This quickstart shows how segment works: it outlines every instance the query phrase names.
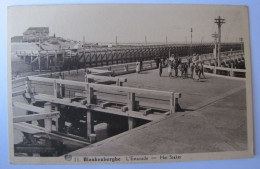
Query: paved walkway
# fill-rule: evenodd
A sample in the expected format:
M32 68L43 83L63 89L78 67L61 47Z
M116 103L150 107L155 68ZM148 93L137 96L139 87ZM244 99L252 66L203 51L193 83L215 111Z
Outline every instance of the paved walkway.
M240 80L229 80L225 78L213 77L208 77L201 82L196 82L191 79L172 78L166 77L166 69L164 69L163 77L159 77L158 70L145 71L140 74L132 74L124 75L129 81L124 85L143 88L182 92L182 97L179 104L186 110L183 112L179 112L157 122L152 122L135 129L123 133L94 144L88 147L80 149L69 154L78 156L129 155L139 155L177 153L209 152L232 151L247 150L247 144L246 111L246 101L245 82Z

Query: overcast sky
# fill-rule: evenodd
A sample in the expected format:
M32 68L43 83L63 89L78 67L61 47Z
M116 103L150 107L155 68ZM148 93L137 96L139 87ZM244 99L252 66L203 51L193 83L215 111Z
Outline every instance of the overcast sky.
M60 5L58 6L31 6L9 7L8 12L8 32L11 37L21 35L29 27L49 27L50 31L50 35L56 34L58 36L75 40L82 41L85 35L86 42L114 42L117 35L119 43L132 43L136 42L140 43L145 42L145 35L148 42L165 42L167 37L169 42L186 42L190 43L190 29L193 28L193 42L213 42L211 34L217 31L217 26L213 20L219 16L225 19L226 23L222 27L222 41L238 41L240 37L244 37L248 28L247 21L247 8L236 6L205 6L198 5L194 6L180 5Z

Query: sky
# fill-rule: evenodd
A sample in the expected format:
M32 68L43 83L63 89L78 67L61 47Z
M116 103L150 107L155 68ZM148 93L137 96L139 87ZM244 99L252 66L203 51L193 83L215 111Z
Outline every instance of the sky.
M193 29L192 38L192 42L213 42L211 35L217 31L217 25L213 20L219 16L225 19L226 23L222 25L222 42L238 42L240 37L246 37L248 28L247 13L247 8L240 6L225 6L193 5L138 5L70 5L48 6L16 6L8 8L8 31L9 37L22 35L25 30L30 27L49 27L51 36L55 33L56 36L79 41L82 41L84 36L86 42L115 42L117 36L118 43L144 43L146 38L148 43L162 43L166 42L166 35L168 43L175 42L179 42L190 43L191 39L191 28Z

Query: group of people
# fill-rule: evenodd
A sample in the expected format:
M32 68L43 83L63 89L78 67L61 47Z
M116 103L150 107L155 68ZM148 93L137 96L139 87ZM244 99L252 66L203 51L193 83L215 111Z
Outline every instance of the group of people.
M188 58L186 62L182 62L180 57L178 56L173 55L165 60L165 62L162 58L158 63L159 72L159 76L161 77L163 69L163 67L167 66L168 75L169 77L173 77L188 78L188 70L190 69L191 74L191 78L195 80L200 80L202 77L205 78L203 67L203 62L198 58L200 58L199 56L195 54L193 57Z
M228 60L224 60L220 63L220 67L224 67L238 69L245 69L245 62L244 57L241 58ZM211 63L211 66L215 66L214 63ZM216 62L216 66L218 66L217 64Z

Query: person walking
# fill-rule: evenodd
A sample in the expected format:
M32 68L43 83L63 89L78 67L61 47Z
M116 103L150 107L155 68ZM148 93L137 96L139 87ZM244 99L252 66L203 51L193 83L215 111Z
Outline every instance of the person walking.
M191 77L193 80L194 76L195 63L193 62L190 68L191 72Z
M162 63L160 61L159 66L159 74L161 78L162 72Z
M142 71L143 67L143 61L141 57L140 62L140 71Z
M200 80L199 73L200 70L199 69L198 63L195 63L194 72L193 76L193 80L195 80L199 81Z
M178 67L178 77L180 77L181 78L183 74L183 68L182 64L179 64Z
M184 75L183 78L188 78L188 64L186 63L184 63L183 67L183 71Z
M199 65L200 72L199 70L200 75L199 73L199 78L201 78L201 74L205 80L204 70L202 61L201 63L200 61L200 67Z

